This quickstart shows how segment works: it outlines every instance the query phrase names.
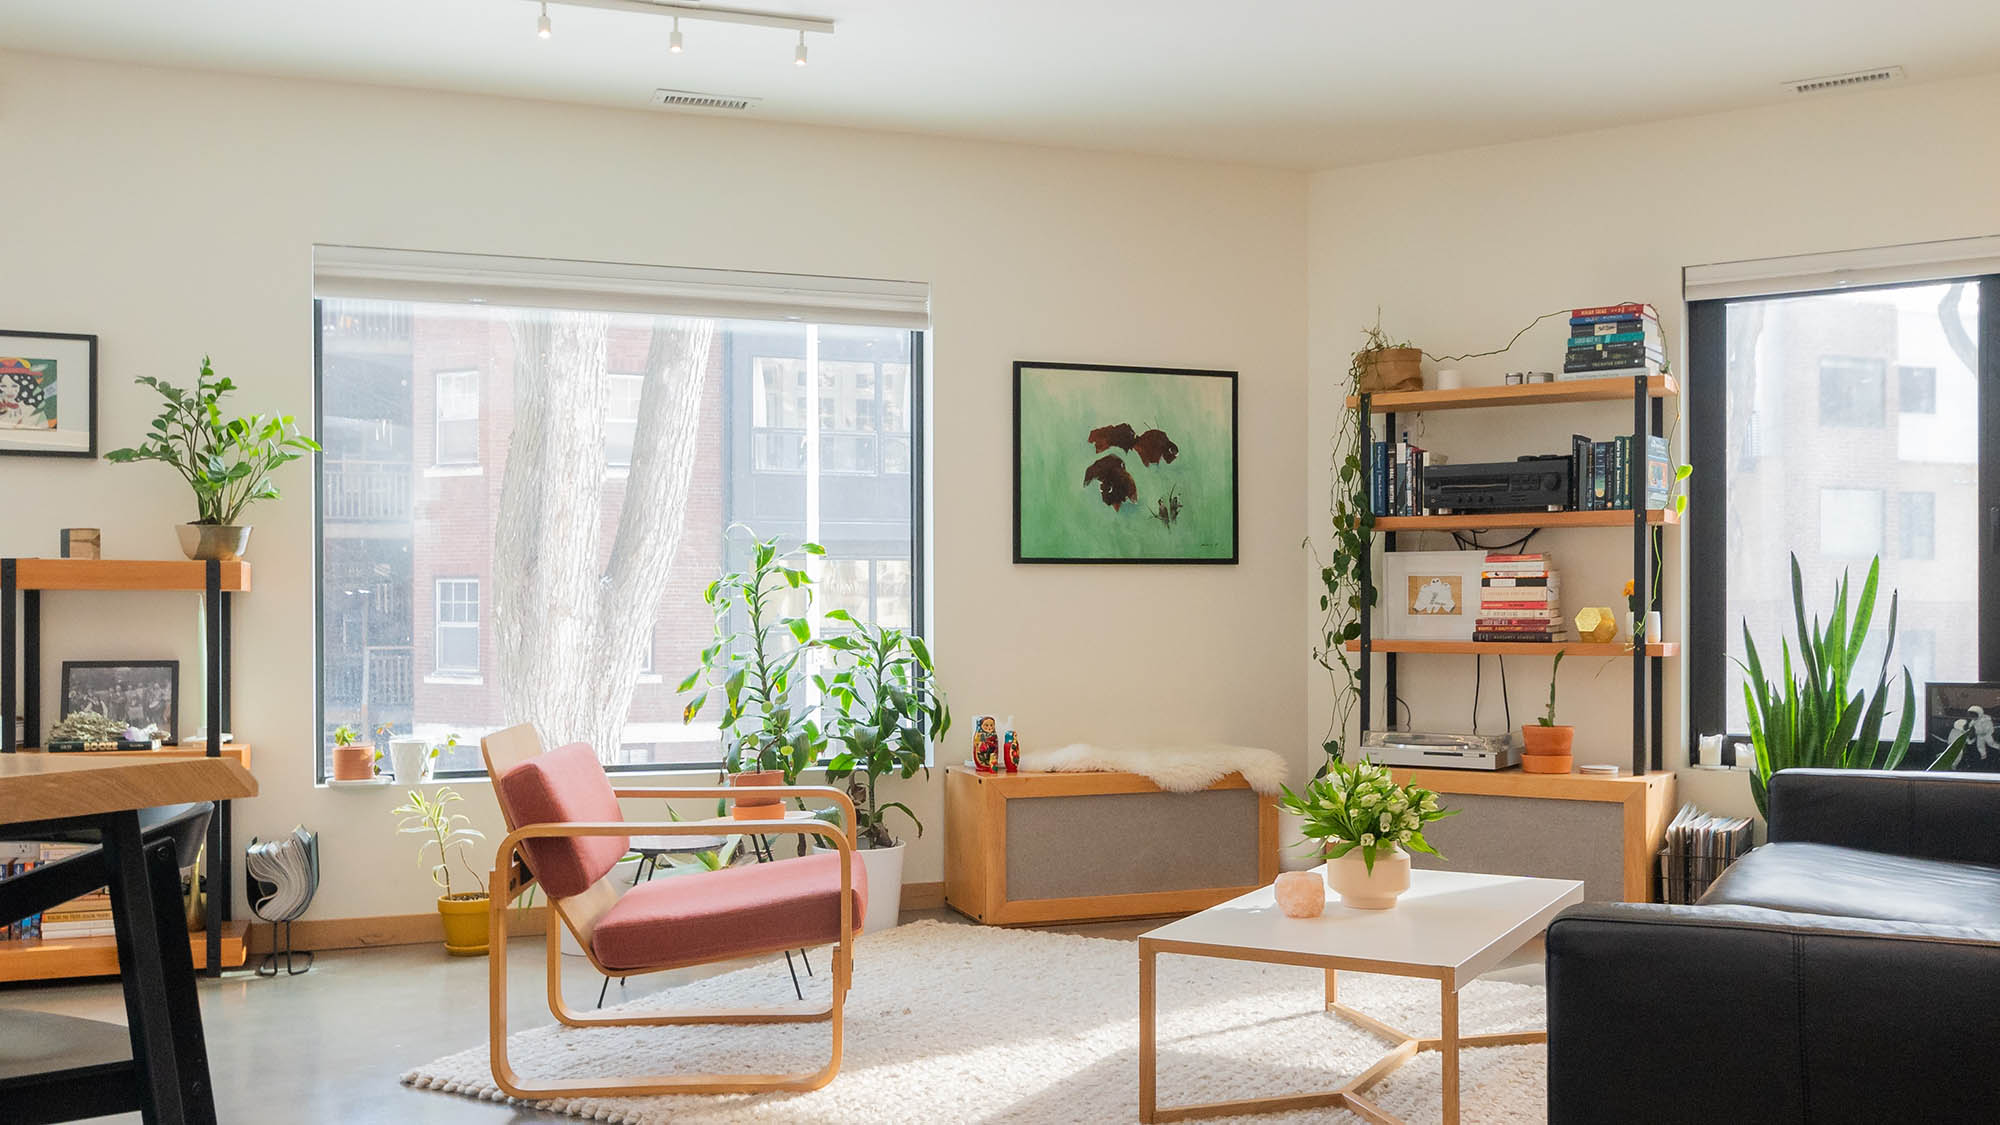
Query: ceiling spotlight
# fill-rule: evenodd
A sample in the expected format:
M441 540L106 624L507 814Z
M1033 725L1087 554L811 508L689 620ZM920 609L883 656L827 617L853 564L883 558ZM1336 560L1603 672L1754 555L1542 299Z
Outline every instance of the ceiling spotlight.
M670 38L669 52L675 54L683 53L683 37L678 25L678 15L673 20L673 28Z
M798 43L795 50L794 61L796 66L803 67L807 65L808 59L808 52L805 37L805 33L802 29L799 33Z
M547 11L546 0L542 4L537 26L537 34L539 38L546 40L552 37L552 24Z

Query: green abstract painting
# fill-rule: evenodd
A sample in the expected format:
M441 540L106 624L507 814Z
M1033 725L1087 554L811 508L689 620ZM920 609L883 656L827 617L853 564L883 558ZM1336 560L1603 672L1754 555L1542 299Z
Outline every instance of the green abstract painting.
M1235 563L1237 559L1235 372L1023 362L1015 364L1015 558L1017 562Z

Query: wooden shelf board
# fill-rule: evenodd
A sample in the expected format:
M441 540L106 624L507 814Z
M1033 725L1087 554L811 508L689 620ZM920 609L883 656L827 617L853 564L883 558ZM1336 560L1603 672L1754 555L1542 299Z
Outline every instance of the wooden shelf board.
M99 751L64 752L61 757L95 757L99 755L125 757L168 758L176 759L206 757L206 750L201 744L164 747L157 750ZM219 756L235 760L247 769L251 763L251 746L247 743L232 742L224 745ZM41 746L24 746L16 748L19 753L47 753Z
M105 560L22 558L16 560L17 587L22 590L79 590L206 591L205 562L186 560ZM252 587L252 571L248 561L234 560L221 563L220 588L226 592L248 592Z
M1621 800L1632 791L1662 784L1676 775L1671 771L1654 771L1641 775L1625 773L1615 776L1580 774L1546 774L1528 773L1518 767L1497 771L1422 769L1391 767L1392 774L1401 785L1414 779L1425 787L1442 793L1483 794L1579 800Z
M116 940L112 934L86 937L0 941L0 982L107 976L118 975ZM221 960L225 968L239 968L245 963L248 920L235 920L223 923ZM189 933L195 969L203 969L206 962L206 933Z
M1424 516L1384 516L1375 518L1374 529L1377 533L1434 530L1438 531L1528 528L1631 528L1634 522L1631 509L1438 515ZM1646 514L1648 524L1655 527L1678 525L1679 514L1669 509L1649 509Z
M1615 377L1536 384L1468 387L1458 389L1378 393L1370 398L1372 413L1407 413L1420 411L1626 400L1630 400L1634 392L1634 378ZM1672 375L1654 375L1647 379L1649 396L1656 399L1678 395L1678 383ZM1359 396L1349 396L1346 401L1349 408L1359 407Z
M1631 648L1626 642L1486 642L1377 639L1371 642L1371 651L1379 653L1422 654L1444 654L1553 655L1559 651L1568 656L1599 656L1610 657L1631 655ZM1653 657L1670 657L1678 655L1679 645L1675 642L1655 642L1645 645L1647 655ZM1346 647L1348 651L1359 651L1359 641L1348 641Z

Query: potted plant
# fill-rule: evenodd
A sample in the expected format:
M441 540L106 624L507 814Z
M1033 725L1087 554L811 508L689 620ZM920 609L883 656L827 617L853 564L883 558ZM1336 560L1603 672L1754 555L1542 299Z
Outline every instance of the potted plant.
M1440 855L1424 838L1423 826L1458 812L1440 807L1436 793L1415 784L1397 785L1386 767L1367 762L1351 763L1332 761L1327 774L1308 783L1302 796L1283 786L1279 806L1302 819L1302 832L1309 844L1322 848L1327 858L1325 881L1347 906L1360 909L1389 909L1410 884L1410 851Z
M406 803L391 811L399 818L397 832L425 837L419 847L419 864L425 863L435 847L438 860L430 865L431 878L443 892L436 900L444 930L446 951L453 956L479 955L487 952L489 936L487 910L489 894L465 857L473 842L485 839L465 815L451 812L449 807L463 799L447 785L428 798L419 789L410 789ZM469 875L473 890L455 890L449 868L454 856Z
M780 552L776 537L754 542L751 569L722 576L708 586L703 596L714 616L715 642L701 653L700 664L680 685L680 693L702 689L684 708L683 720L691 723L715 690L723 693L724 707L718 724L724 739L724 761L733 786L788 786L823 754L828 742L813 716L813 706L800 698L805 680L799 665L816 645L808 618L784 613L784 601L796 592L800 614L810 605L813 590L801 556L825 554L819 544L803 543L794 552ZM731 814L740 819L762 819L778 815L781 800L775 797L760 801L737 799ZM733 628L739 611L744 627Z
M419 784L428 779L436 761L444 751L457 747L459 739L457 733L451 733L443 744L433 744L428 739L417 737L392 738L388 744L395 780L401 784Z
M1573 765L1572 751L1574 727L1555 724L1557 676L1564 653L1558 650L1552 665L1548 702L1544 715L1533 725L1524 725L1522 731L1524 744L1522 766L1524 772L1562 774L1570 773Z
M1421 367L1424 352L1407 340L1393 340L1381 329L1379 309L1376 323L1365 330L1363 348L1354 353L1351 358L1350 377L1360 393L1368 394L1399 391L1414 391L1423 389Z
M1918 711L1911 673L1903 669L1899 725L1892 742L1882 741L1889 695L1889 664L1895 641L1898 595L1892 591L1883 655L1872 695L1853 687L1853 674L1872 621L1879 575L1879 557L1872 561L1850 624L1849 583L1845 569L1835 587L1834 604L1823 627L1816 614L1808 627L1800 566L1795 554L1791 559L1792 600L1799 649L1797 663L1787 641L1781 639L1783 683L1767 682L1757 648L1745 622L1744 694L1755 761L1750 787L1760 813L1768 817L1767 794L1770 776L1786 767L1897 769L1907 756ZM1966 732L1959 730L1927 769L1952 769L1962 756Z
M927 749L948 731L951 720L947 701L937 685L929 650L920 637L856 620L843 609L827 613L828 619L848 624L853 631L824 638L821 643L846 659L831 676L815 677L816 684L837 709L826 725L831 739L841 745L826 768L830 781L846 779L856 812L856 832L869 887L864 933L893 927L899 921L904 845L890 830L885 819L892 809L905 815L921 837L924 826L905 802L881 800L879 779L892 774L908 779L921 770L929 777Z
M236 387L229 378L216 379L209 359L205 355L194 391L185 391L153 376L140 376L136 381L157 391L166 402L141 446L110 451L105 457L112 462L160 461L169 465L186 480L194 492L198 515L195 522L176 526L181 546L190 559L236 559L246 551L251 526L237 523L246 507L254 501L280 497L270 473L321 446L299 433L293 416L257 414L223 421L219 402Z
M376 752L373 746L359 744L360 733L343 723L333 732L332 779L338 781L364 781L374 777Z

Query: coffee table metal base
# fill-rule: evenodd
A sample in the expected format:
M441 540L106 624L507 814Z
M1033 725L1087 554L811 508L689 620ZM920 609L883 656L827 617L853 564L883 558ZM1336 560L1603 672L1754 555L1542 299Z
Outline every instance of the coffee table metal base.
M1139 940L1140 974L1140 1042L1139 1077L1140 1121L1148 1123L1337 1106L1378 1125L1406 1125L1365 1096L1367 1091L1423 1051L1438 1051L1442 1058L1442 1120L1445 1125L1457 1125L1460 1119L1459 1058L1460 1049L1547 1042L1546 1030L1461 1036L1459 1031L1457 983L1448 969L1437 975L1410 971L1416 967L1367 962L1363 971L1403 976L1423 976L1439 980L1441 1022L1438 1037L1416 1036L1337 1001L1339 968L1360 969L1360 964L1337 964L1347 959L1301 956L1143 939ZM1340 1087L1329 1091L1172 1106L1157 1105L1156 958L1162 952L1274 963L1325 966L1325 1007L1351 1024L1390 1041L1394 1045L1379 1060Z

